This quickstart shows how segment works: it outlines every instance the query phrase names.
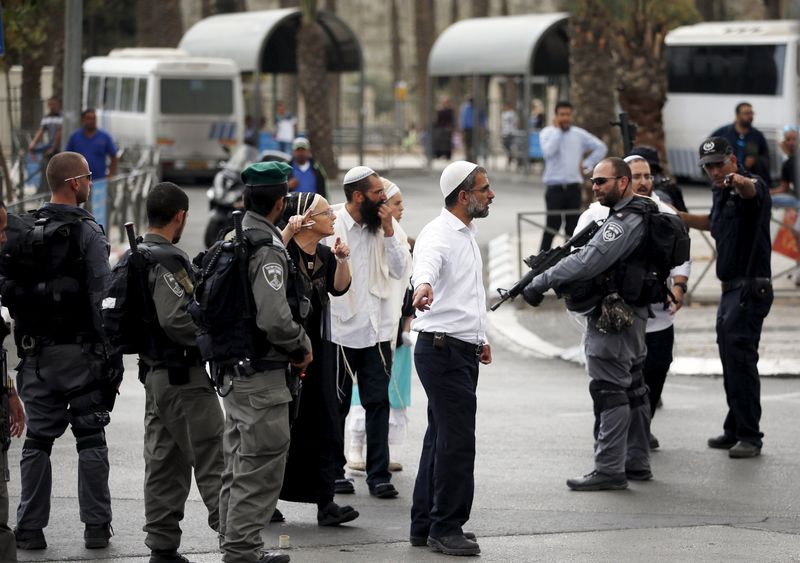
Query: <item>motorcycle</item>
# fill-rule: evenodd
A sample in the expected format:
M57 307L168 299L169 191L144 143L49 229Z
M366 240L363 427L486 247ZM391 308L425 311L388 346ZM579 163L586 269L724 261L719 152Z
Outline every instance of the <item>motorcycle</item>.
M252 163L257 162L279 161L288 163L291 159L290 155L281 151L273 150L260 151L251 145L244 144L239 146L233 151L229 160L224 163L221 169L214 177L212 186L206 192L209 203L210 214L204 237L205 247L210 247L221 236L233 229L232 212L243 207L242 196L245 187L241 180L241 171Z

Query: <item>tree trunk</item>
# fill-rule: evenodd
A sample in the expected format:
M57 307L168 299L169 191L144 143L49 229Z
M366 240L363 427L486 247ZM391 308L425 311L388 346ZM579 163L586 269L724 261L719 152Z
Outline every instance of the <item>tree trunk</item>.
M296 37L297 51L298 84L305 102L307 133L313 149L315 157L324 167L329 177L334 178L338 175L338 168L333 150L332 127L328 94L328 86L324 45L324 33L321 27L316 21L316 3L311 0L305 0L303 19Z
M176 47L183 33L180 0L137 0L137 45L141 47Z
M489 0L472 0L472 18L484 17L488 17L489 13Z
M781 19L781 0L763 0L765 9L765 18L770 20L774 20Z
M341 73L329 73L328 75L330 106L331 104L332 127L334 131L340 127L341 123ZM337 11L337 0L325 0L325 10L334 13Z
M49 59L53 67L52 91L54 96L62 98L63 82L64 48L64 13L63 9L57 9L52 13L50 39L52 50L49 55Z
M724 8L723 3L719 0L695 0L695 6L704 21L718 21L724 19Z
M416 81L417 107L418 112L417 125L420 130L426 128L428 123L427 114L427 100L428 96L427 67L428 58L435 36L435 12L433 0L415 0L414 18L415 28Z

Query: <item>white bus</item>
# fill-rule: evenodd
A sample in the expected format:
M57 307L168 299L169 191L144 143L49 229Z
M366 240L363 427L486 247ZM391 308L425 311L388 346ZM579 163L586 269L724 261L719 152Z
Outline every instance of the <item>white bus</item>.
M230 148L242 142L244 131L243 105L240 74L233 60L191 57L178 49L118 49L103 57L92 57L84 61L83 108L94 108L97 112L98 126L108 131L118 145L159 146L163 177L208 177L213 175L226 155L225 146Z
M686 178L703 179L702 170L697 166L699 144L718 127L733 123L737 103L745 101L752 104L755 113L754 126L764 134L769 146L773 177L777 177L781 155L777 145L786 124L797 124L800 120L799 93L800 87L800 23L793 20L769 21L709 22L676 28L666 36L668 85L667 100L664 110L664 124L668 159L673 175Z

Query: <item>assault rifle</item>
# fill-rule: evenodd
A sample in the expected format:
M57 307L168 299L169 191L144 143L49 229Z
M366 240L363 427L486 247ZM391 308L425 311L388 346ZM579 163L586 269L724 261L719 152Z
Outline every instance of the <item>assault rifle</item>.
M139 241L135 232L135 226L133 222L126 222L124 226L128 239L130 250L129 263L133 270L141 297L144 319L146 323L152 323L155 319L156 315L149 292L149 287L147 267L147 262L146 258L138 246Z
M11 445L10 422L10 401L8 385L7 356L7 351L3 345L0 349L0 380L4 388L0 392L0 432L2 439L2 469L3 473L2 478L5 482L10 481L10 474L8 462L8 451ZM4 322L1 318L0 322Z
M536 276L550 268L572 253L573 247L577 248L586 245L599 229L604 220L591 223L568 240L561 246L542 251L537 255L531 255L523 261L530 269L511 289L496 288L501 298L498 302L491 306L490 310L494 311L507 301L512 300L521 293L524 289Z
M628 114L624 112L619 113L619 121L610 121L609 124L616 127L619 127L623 142L624 155L628 155L634 146L637 132L637 124L630 121Z

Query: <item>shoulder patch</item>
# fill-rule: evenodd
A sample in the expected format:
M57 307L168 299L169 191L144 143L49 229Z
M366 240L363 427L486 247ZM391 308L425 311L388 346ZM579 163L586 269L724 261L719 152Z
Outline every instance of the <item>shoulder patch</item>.
M164 281L173 293L178 297L183 297L185 293L184 289L176 279L172 273L165 273L163 276Z
M609 222L605 224L603 232L602 237L605 242L612 242L618 239L623 236L624 232L624 227L619 223L613 222Z
M282 265L278 263L267 263L262 268L263 275L267 283L276 291L282 289L284 282L284 270Z

